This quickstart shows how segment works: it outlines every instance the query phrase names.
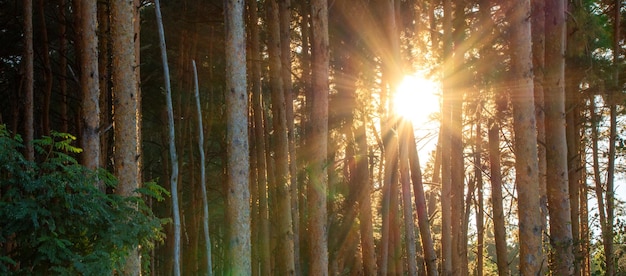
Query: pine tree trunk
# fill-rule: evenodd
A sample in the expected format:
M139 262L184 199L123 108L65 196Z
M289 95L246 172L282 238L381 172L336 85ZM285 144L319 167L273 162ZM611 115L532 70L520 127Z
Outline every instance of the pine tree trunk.
M277 273L281 275L293 275L295 271L294 247L290 197L289 188L290 179L289 174L289 155L284 90L282 75L280 40L280 25L278 20L279 16L279 9L277 0L266 0L266 22L268 25L268 44L267 42L270 64L270 87L272 92L273 136L273 144L275 167L275 178L274 189L276 194L272 198L276 199L274 212L276 220L275 222L277 239L277 254L278 258L275 261Z
M402 120L399 122L400 126L399 161L402 205L402 209L404 221L405 234L406 254L408 270L408 275L417 275L417 264L416 243L414 225L413 210L411 198L409 160L410 139L411 137L410 132L413 132L413 129L408 122Z
M25 81L24 88L24 133L25 156L28 161L34 161L34 148L32 142L34 138L34 69L33 32L33 4L32 0L23 0L24 26L24 77Z
M499 124L492 119L490 119L488 123L490 127L488 132L489 148L489 155L491 179L491 195L494 230L494 236L496 247L497 266L499 275L509 275L507 247L506 240L506 232L505 228L503 204L502 191L502 181L500 159L500 142L499 135L500 129Z
M41 53L43 60L44 81L43 98L43 108L41 116L43 133L45 135L50 135L50 105L53 82L53 75L51 66L49 44L48 33L45 12L45 1L39 0L38 3L38 7L41 41ZM94 10L91 16L93 18L96 12ZM93 33L94 37L95 33Z
M569 275L573 273L574 263L574 258L572 249L573 241L571 223L571 208L569 194L566 133L565 94L564 88L565 82L565 17L564 0L547 0L545 8L546 14L546 44L545 61L546 65L545 76L545 128L551 130L546 132L546 140L547 182L547 188L550 230L550 244L555 249L551 257L551 271L559 275Z
M359 216L361 241L361 245L364 276L372 276L376 275L376 252L375 252L372 220L371 191L371 181L368 167L369 163L366 130L366 121L364 125L357 128L356 132L357 154L358 155L356 167L357 173L357 183L361 183L361 194L358 200L359 204Z
M313 96L311 110L311 148L316 150L311 152L308 194L309 226L310 239L309 244L310 260L309 275L328 275L327 221L327 204L326 200L329 180L327 169L330 160L327 153L328 144L328 108L329 86L329 46L328 23L328 3L324 0L311 0L312 30L312 43L311 47L312 55L312 86Z
M538 169L537 140L533 94L531 43L531 33L529 17L530 13L530 0L515 2L511 8L510 20L511 32L510 50L512 67L511 72L511 100L513 107L516 165L515 163L518 198L520 261L520 274L525 275L540 275L543 261L541 241L542 235Z
M452 142L451 137L451 110L452 106L451 97L450 73L452 69L449 63L444 63L444 72L442 88L442 99L441 140L441 184L442 190L441 194L442 236L441 240L442 252L442 275L452 275L453 271L453 251L452 214L452 204L451 197L452 185L451 174L452 167L451 162L451 146ZM452 54L452 11L451 0L443 0L443 6L444 18L443 27L444 31L443 38L443 52L444 60L451 60Z
M80 87L82 91L82 110L83 126L82 131L81 146L83 150L83 165L91 169L95 169L101 166L100 161L100 135L99 131L100 123L100 96L98 60L97 15L97 3L92 1L85 1L80 6L79 26L80 39L78 47L79 51L79 59L81 66L80 73ZM100 191L106 189L102 185L98 183Z
M426 199L424 194L422 174L421 171L419 157L415 140L414 133L410 131L409 136L409 154L411 178L413 186L419 230L424 254L424 258L426 265L428 276L434 276L438 275L437 264L437 255L435 251L434 244L431 233L429 221L429 215L426 209Z
M137 104L139 100L137 96L138 86L134 69L137 67L134 49L135 45L133 23L136 19L133 14L134 6L132 1L113 1L111 8L111 20L113 68L112 80L114 84L115 110L114 118L115 122L115 151L114 155L115 173L118 179L117 194L124 196L135 195L134 190L140 187L141 179L137 159L140 154L138 146L139 134L138 118L139 113ZM141 270L140 258L136 247L127 258L124 273L128 275L139 275Z
M225 29L226 37L225 41L226 71L226 99L227 131L226 135L227 151L227 160L228 190L226 198L226 215L228 219L228 239L229 249L227 254L228 266L227 273L233 275L247 275L251 274L250 237L250 222L249 165L248 124L248 96L246 88L246 61L244 7L244 0L228 0L225 4Z

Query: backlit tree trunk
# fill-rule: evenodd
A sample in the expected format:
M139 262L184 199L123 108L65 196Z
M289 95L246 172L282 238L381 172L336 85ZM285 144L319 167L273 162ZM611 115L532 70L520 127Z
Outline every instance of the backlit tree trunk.
M312 29L312 88L313 95L311 113L311 148L316 150L311 152L308 194L309 226L310 239L309 243L310 261L309 275L328 275L327 221L327 204L326 200L328 187L328 174L327 170L329 160L327 155L329 76L329 58L328 11L327 0L311 0Z
M491 196L493 216L494 232L494 236L496 247L497 266L499 275L509 275L507 252L506 235L504 216L502 192L502 181L500 159L500 141L499 136L500 130L499 123L491 119L489 122L489 129L488 134L490 170L491 176Z
M546 0L545 5L546 16L545 79L545 128L551 130L546 132L547 189L550 230L550 242L554 252L551 257L551 271L559 275L569 275L573 273L574 258L572 248L573 244L571 222L571 211L569 197L569 191L567 157L565 99L565 28L565 17L564 0Z
M543 261L541 242L542 233L541 218L537 153L537 140L533 94L532 69L530 15L530 0L524 0L513 3L509 16L510 20L511 74L511 100L513 107L514 130L515 136L516 177L518 197L520 260L520 274L525 275L540 275Z
M272 147L274 151L275 171L274 193L273 198L276 202L274 204L275 221L273 231L277 237L276 250L276 273L283 275L293 275L295 271L294 247L290 197L289 186L290 181L289 172L289 155L284 90L282 75L280 40L280 32L279 15L279 9L277 0L266 0L266 22L268 25L268 38L267 42L269 58L270 82L272 101L273 142Z

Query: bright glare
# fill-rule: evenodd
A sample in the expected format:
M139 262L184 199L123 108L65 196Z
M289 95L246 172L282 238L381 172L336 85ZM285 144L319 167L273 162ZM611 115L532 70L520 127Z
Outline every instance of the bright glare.
M436 83L421 77L413 75L407 75L399 85L394 98L394 109L397 114L412 121L414 125L427 123L431 114L439 111L439 88Z

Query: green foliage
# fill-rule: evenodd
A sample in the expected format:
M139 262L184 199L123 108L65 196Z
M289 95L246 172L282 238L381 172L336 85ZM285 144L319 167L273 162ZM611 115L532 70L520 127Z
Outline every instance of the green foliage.
M145 250L152 248L155 241L164 239L161 230L163 222L154 216L141 197L124 197L105 193L96 188L95 183L100 181L109 187L117 184L115 178L105 170L91 171L78 164L70 154L80 152L79 148L72 146L73 136L59 133L33 141L42 161L35 163L27 161L19 151L23 146L19 136L12 138L4 125L0 125L0 247L5 250L0 254L0 274L35 275L51 274L60 275L102 275L111 274L122 267L130 250L138 246ZM137 192L148 191L151 197L161 198L162 188L156 188L154 184Z

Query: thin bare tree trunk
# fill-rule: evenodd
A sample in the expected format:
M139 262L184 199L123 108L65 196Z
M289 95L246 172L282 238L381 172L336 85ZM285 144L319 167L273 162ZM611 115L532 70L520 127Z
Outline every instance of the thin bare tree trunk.
M451 124L451 110L452 106L451 99L451 88L449 79L450 77L451 65L445 62L444 67L443 95L441 129L441 148L442 152L441 171L441 185L442 189L441 196L442 220L442 238L441 242L442 250L442 275L452 275L453 271L453 242L452 223L451 218L452 214L451 187L452 183L451 176ZM451 0L443 0L443 6L444 18L443 27L444 31L443 40L443 52L444 60L451 60L452 54L452 9Z
M399 161L400 177L403 214L405 231L406 254L408 269L408 275L417 275L417 263L416 244L412 203L411 196L410 181L409 158L410 140L411 136L409 132L413 132L413 129L408 122L401 120L399 124L400 131L399 154L400 152Z
M162 63L163 63L166 95L166 99L168 119L169 141L170 160L172 168L170 179L170 189L172 200L173 226L174 228L173 268L173 274L177 276L181 274L181 254L180 250L181 246L181 225L178 189L178 180L179 176L178 171L178 160L175 139L175 130L171 88L170 75L163 26L159 0L155 0L155 8L159 33Z
M50 55L48 33L45 14L45 1L39 0L38 3L38 10L40 18L41 37L42 39L41 43L42 51L44 75L44 82L45 82L43 91L44 97L42 115L42 126L44 135L50 135L50 104L53 82L53 77L50 59ZM96 15L94 10L94 14L89 16L93 17ZM79 19L84 20L84 19L79 17ZM95 32L92 33L95 37Z
M357 157L357 162L356 166L357 174L357 183L360 183L361 194L358 200L359 204L359 219L361 235L361 246L364 276L372 276L376 275L376 254L374 246L373 228L372 221L371 190L371 185L372 185L368 168L368 152L366 130L366 124L365 120L363 126L358 127L356 131Z
M67 76L67 19L66 21L67 4L66 0L60 0L59 7L59 16L60 20L59 25L59 70L60 68L59 77L59 83L61 98L60 111L61 115L61 132L66 133L68 132L68 119Z
M501 176L499 135L500 129L498 123L491 119L489 121L490 128L488 132L489 142L489 156L491 177L491 195L494 229L494 236L496 247L497 266L499 275L509 275L507 253L506 234L504 218L502 191L502 176Z
M192 60L192 63L194 75L194 81L196 106L198 119L198 145L200 156L200 180L202 197L203 211L203 228L204 232L207 269L207 275L212 276L212 265L211 242L209 232L209 215L207 193L206 184L205 167L204 140L204 132L201 109L199 91L197 70L195 60Z

